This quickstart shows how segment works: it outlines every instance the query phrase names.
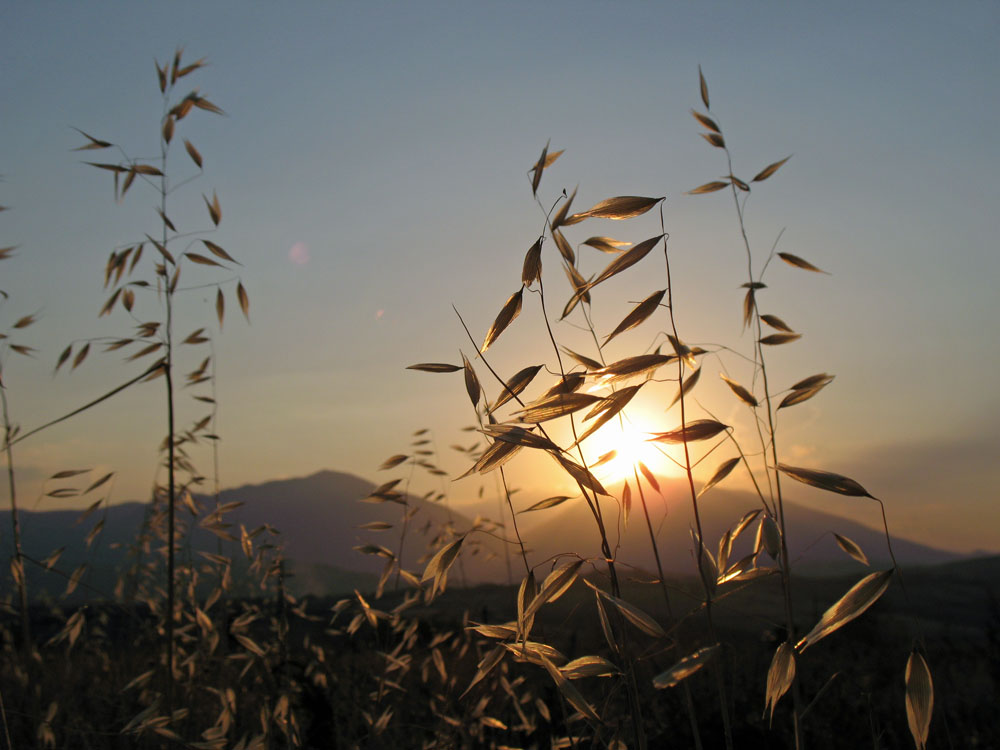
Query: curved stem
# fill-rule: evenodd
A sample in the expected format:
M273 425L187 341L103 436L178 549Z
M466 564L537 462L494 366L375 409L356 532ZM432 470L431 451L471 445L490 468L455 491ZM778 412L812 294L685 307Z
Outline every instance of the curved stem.
M397 567L394 585L394 590L398 591L400 582L403 560L404 547L409 525L410 517L410 510L408 505L404 505L403 518L403 523L400 535L399 546L397 554ZM403 488L403 495L404 501L409 495L409 489L415 470L415 460L410 460L410 471ZM449 511L449 522L451 521Z
M510 501L509 493L505 482L503 488L503 494L501 490L500 480L494 477L495 487L497 494L499 517L503 522L505 512L503 503L506 498L511 514L512 523L519 542L520 544L520 538L516 523L516 514ZM506 539L506 530L504 536L505 542L503 546L507 576L507 582L509 586L513 584L513 575L511 567L509 546ZM522 544L522 557L524 557L524 549ZM530 571L525 559L526 568ZM501 528L505 528L502 523Z
M516 516L513 506L509 488L502 465L499 470L504 493L511 515L515 536L520 547L521 555L527 574L531 574L531 569L528 563L526 551L517 523ZM508 574L509 572L509 555L508 557Z
M453 516L450 499L443 477L439 474L439 485L441 489L442 500L447 512L448 520L452 527L452 531L454 534L454 525ZM464 563L464 558L460 556L457 561L463 589L468 587L468 583L466 571ZM429 439L432 452L432 457L436 465L439 460L439 456L432 432Z
M2 400L2 413L5 438L5 448L11 515L12 531L15 555L15 566L18 572L17 585L21 611L22 649L25 656L29 654L31 647L31 635L27 593L26 574L21 539L19 514L16 495L15 473L10 436L12 427L9 417L7 394L6 388L0 385L0 400Z
M730 188L736 210L739 229L747 257L748 280L756 331L755 354L762 380L773 467L774 494L772 499L777 510L780 540L781 573L786 619L787 641L795 643L795 629L791 590L791 577L786 536L786 528L780 477L775 424L767 372L761 341L762 326L753 286L755 282L753 272L752 253L745 225L743 207L740 203L735 182L730 178ZM802 703L800 681L797 674L792 683L793 705L793 729L796 749L801 750L803 743L801 725ZM722 147L726 156L729 175L733 175L731 154L728 147ZM764 469L770 488L772 479L772 470Z
M5 442L6 445L14 445L46 429L69 419L99 404L131 386L149 377L157 370L163 367L163 361L156 363L139 375L114 389L78 408L60 417L31 430Z
M508 387L505 380L499 375L486 358L481 352L479 358L487 368L493 376L510 395L513 400L523 407L524 403L522 399ZM453 306L454 311L473 346L477 346L472 334L458 310ZM515 522L515 534L522 551L522 557L526 568L530 573L530 567L527 563L524 546ZM504 485L508 504L513 514L513 507L509 492L504 479ZM548 436L544 429L539 424L539 429L543 435ZM589 497L587 499L589 505Z
M174 291L169 272L171 268L165 259L164 273L166 314L164 336L165 351L164 364L166 387L168 427L167 462L168 485L167 504L167 566L166 649L167 688L167 716L172 715L174 690L174 618L175 596L175 504L176 497L175 457L175 424L173 370L173 344L172 331L173 317L172 300ZM166 169L168 145L162 135L160 140L161 150L160 205L161 216L166 216L168 188ZM165 249L168 242L168 229L165 219L161 224L161 242Z
M642 712L633 660L628 657L627 631L622 626L622 649L627 666L625 680L627 693L631 710L631 722L635 747L645 750L646 738L643 725ZM596 491L592 501L586 487L578 480L578 485L594 516L601 538L601 549L605 559L614 596L621 597L621 588L615 564L614 554L611 548L599 500ZM546 306L543 280L539 275L538 282L540 304L543 318L549 338L555 353L561 377L565 378L565 371L560 351L552 329ZM574 414L569 414L570 422L573 437L583 470L589 472L577 431ZM545 218L545 223L550 232L554 231L549 218L550 211Z
M691 499L697 534L695 554L697 561L699 575L705 595L705 609L710 639L717 641L712 612L712 593L706 577L704 554L704 540L701 519L693 477L692 465L688 441L683 439L684 468ZM686 435L686 399L683 385L684 381L684 358L680 349L682 345L677 329L672 292L672 281L668 247L668 236L665 229L665 222L661 203L660 212L661 229L663 235L665 268L667 285L667 305L673 338L678 347L677 356L680 410L681 414L681 434ZM714 670L722 715L725 741L727 750L733 750L732 728L721 665L716 664Z

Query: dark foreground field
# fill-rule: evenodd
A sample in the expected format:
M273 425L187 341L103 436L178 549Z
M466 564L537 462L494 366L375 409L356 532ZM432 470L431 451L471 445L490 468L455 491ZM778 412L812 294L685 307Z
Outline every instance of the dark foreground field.
M6 723L5 747L123 748L128 747L571 747L613 747L617 737L632 746L631 720L620 678L595 676L571 681L600 717L595 723L576 711L536 657L525 661L510 640L499 664L467 692L478 665L503 639L484 636L469 626L507 623L515 618L516 588L485 586L450 590L429 604L414 598L407 607L402 593L335 600L240 599L217 604L179 629L182 651L170 723L156 621L146 608L93 603L81 610L76 637L64 627L77 611L35 606L32 619L33 641L42 645L25 659L19 648L17 620L4 614L3 668L0 677ZM912 748L906 721L903 672L913 641L923 634L935 685L935 703L928 748L1000 747L1000 724L996 716L1000 676L1000 590L995 558L908 572L906 599L896 584L869 612L799 656L798 668L807 710L803 722L807 748ZM708 641L693 581L670 584L673 619L668 619L658 585L633 581L624 596L663 623L681 621L664 640L631 627L623 628L634 662L648 747L695 747L683 684L689 689L704 748L724 747L715 671L709 666L673 688L654 690L651 678ZM733 719L736 748L785 748L791 744L790 695L778 705L771 729L764 714L766 676L774 649L782 640L779 582L766 580L720 597L715 610L722 650L717 657ZM579 580L563 597L539 610L531 637L558 650L568 660L592 654L614 660L600 628L593 593ZM796 616L804 630L851 584L850 579L798 580Z

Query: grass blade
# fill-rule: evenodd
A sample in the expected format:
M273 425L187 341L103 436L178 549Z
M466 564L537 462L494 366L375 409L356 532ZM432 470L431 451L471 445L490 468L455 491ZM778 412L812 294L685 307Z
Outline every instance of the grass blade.
M766 688L766 698L765 713L770 709L769 726L773 721L773 714L778 702L791 686L794 680L796 671L795 651L789 643L783 642L775 652L768 672Z
M586 218L606 218L614 220L622 220L636 217L645 213L664 199L663 197L655 198L632 196L622 196L603 200L587 211L577 215Z
M542 238L539 238L529 249L526 254L523 264L522 273L522 284L529 288L533 282L540 279L542 270L541 257Z
M572 685L553 663L543 655L539 655L542 664L549 673L557 687L569 703L591 721L595 723L600 723L600 719L593 709L576 687Z
M595 280L587 284L588 290L630 267L645 257L664 235L660 235L644 241L614 259Z
M603 383L610 384L636 376L650 374L660 367L676 359L676 355L652 354L644 354L625 358L605 366L596 368L591 373Z
M478 405L482 391L480 383L476 374L471 364L463 352L462 357L463 361L464 377L467 393L475 409Z
M654 688L661 689L672 687L701 669L714 657L720 648L719 644L715 644L700 649L680 660L669 669L653 678Z
M871 573L857 583L839 600L827 610L816 625L796 646L797 650L802 651L859 616L880 598L889 585L894 569Z
M511 295L500 311L491 327L487 333L486 337L480 349L480 353L485 353L490 346L520 313L522 305L523 286L518 291Z
M603 401L602 397L585 393L558 393L533 403L518 412L520 421L531 423L539 423L564 416L584 408L592 406L596 403Z
M650 295L636 306L618 325L607 337L604 343L606 344L619 334L639 325L647 319L657 308L664 295L666 290L661 290Z
M491 413L517 396L526 388L542 368L542 365L526 367L519 371L506 382L504 389L494 404L487 409L487 413Z
M933 708L934 696L933 684L930 671L922 655L914 649L908 660L905 673L906 692L905 697L908 726L916 744L917 750L925 750Z
M698 195L711 193L727 188L730 183L723 181L713 181L699 186L687 192L690 195Z
M407 369L436 373L449 373L459 371L463 369L463 367L444 363L418 363L407 367Z
M574 583L584 560L577 560L565 564L553 570L545 579L539 592L524 611L524 618L531 618L545 603L557 600Z
M769 165L759 172L751 181L756 182L764 181L774 174L779 168L791 158L791 156L782 159Z
M870 564L866 556L860 547L854 542L848 538L834 532L834 536L839 547L852 557L866 566Z
M653 435L649 440L676 444L709 439L728 429L729 426L711 419L703 419L689 422L685 425L674 430Z
M739 462L740 458L731 458L721 464L709 479L702 487L698 493L698 498L729 475Z
M789 333L785 332L783 333L776 333L765 336L760 339L761 344L770 346L781 345L792 342L802 337L800 333Z
M791 466L779 463L777 468L787 475L803 483L843 495L867 497L875 499L867 490L854 480L844 476L830 472Z

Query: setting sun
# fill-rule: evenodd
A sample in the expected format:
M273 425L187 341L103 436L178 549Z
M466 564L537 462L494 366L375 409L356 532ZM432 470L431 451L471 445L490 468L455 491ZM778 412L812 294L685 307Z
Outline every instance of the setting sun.
M648 428L642 419L631 418L623 420L620 424L617 420L610 422L585 441L588 459L597 465L592 468L598 477L609 482L621 481L633 476L635 467L640 461L660 478L680 475L680 468L665 454L668 449L657 443L648 442L648 438L654 430ZM599 463L603 457L609 456L613 452L612 456Z

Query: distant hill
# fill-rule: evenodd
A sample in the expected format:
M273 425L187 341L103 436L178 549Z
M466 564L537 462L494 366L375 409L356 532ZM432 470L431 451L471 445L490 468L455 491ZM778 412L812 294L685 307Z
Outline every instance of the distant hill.
M381 557L359 554L354 548L367 542L398 550L402 505L392 502L377 503L359 502L376 488L371 482L347 473L322 471L310 476L239 487L221 492L221 503L244 503L226 517L238 537L240 524L251 530L266 523L277 529L295 578L291 589L320 594L371 588L384 562ZM57 567L68 573L85 560L92 568L82 582L106 593L112 589L117 570L124 564L127 548L140 530L148 506L128 503L101 509L80 524L77 511L21 512L22 535L26 554L40 561L60 546L67 548ZM862 568L839 549L830 532L835 531L857 542L875 566L888 566L884 535L856 523L787 503L787 515L792 558L798 571L810 575L836 575ZM558 553L571 551L594 557L600 555L596 527L582 499L545 511L518 516L531 563L536 565ZM689 575L694 571L689 531L694 519L680 483L662 486L669 503L648 495L665 572L672 575ZM405 567L419 572L428 543L449 518L460 532L471 528L472 520L441 505L410 496L411 507L419 507L410 524L403 557ZM483 533L470 536L450 577L453 583L507 582L502 543ZM750 494L716 488L701 500L705 535L713 550L721 533L757 504ZM627 529L621 537L619 559L640 569L655 570L645 519L636 498ZM934 565L960 560L961 555L896 538L893 547L903 566ZM58 595L65 587L65 579L38 569L31 570L31 591ZM217 551L217 538L200 529L185 540L185 549ZM8 559L11 553L9 510L0 512L0 555ZM104 518L103 531L88 550L83 539L96 521ZM610 529L617 527L617 506L608 499L602 504ZM357 527L376 520L393 525L386 531L363 530ZM753 541L756 528L753 524L744 534L742 550ZM0 572L5 590L11 583L6 563ZM238 545L228 543L224 553L239 557ZM80 595L93 596L95 591L84 588ZM671 508L665 519L663 507Z
M275 481L225 490L220 494L220 503L243 502L224 518L237 538L241 524L249 531L267 523L278 531L294 578L290 588L299 592L328 593L372 588L385 562L381 557L359 554L354 547L373 542L398 551L402 505L393 502L375 503L360 502L375 489L375 484L344 472L322 471L307 477ZM68 574L85 561L90 568L75 599L112 592L118 572L124 567L129 546L139 534L148 506L140 503L123 503L100 509L80 523L81 511L20 512L24 554L41 561L60 548L65 548L56 568ZM439 505L410 496L409 503L420 508L411 521L402 558L407 569L416 570L432 536L451 519L460 531L471 527L472 521ZM468 544L474 564L468 583L500 579L502 563L496 556L499 544L480 534L476 544ZM66 588L66 577L28 565L30 593L57 596ZM218 537L197 528L181 542L182 550L217 552ZM10 511L0 511L0 556L6 560L12 555ZM358 529L361 524L378 520L394 525L390 530L379 532ZM84 539L96 522L103 519L105 526L88 549ZM238 544L223 542L223 553L237 559L242 557ZM12 584L7 564L0 565L0 582L7 591ZM178 518L187 523L190 514L178 508Z
M785 506L789 550L793 568L808 575L835 575L864 568L841 550L831 532L845 536L859 545L874 567L891 566L884 534L853 521L817 511L786 501ZM646 489L646 497L664 571L668 573L691 573L695 568L690 531L695 525L688 487L683 481L660 482L663 496ZM543 520L527 534L537 561L569 548L598 551L599 537L594 519L584 501L568 501L552 510L537 513ZM733 491L716 487L698 501L706 544L714 553L721 536L747 513L760 507L759 499L747 492ZM650 543L648 527L638 498L633 496L633 505L627 527L621 535L619 560L647 570L655 570L655 561ZM960 554L893 537L893 550L901 566L934 565L962 559ZM616 503L605 498L602 507L613 545L617 538L618 509ZM742 543L731 556L733 560L748 552L757 532L756 520L742 533Z

